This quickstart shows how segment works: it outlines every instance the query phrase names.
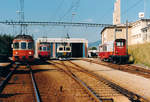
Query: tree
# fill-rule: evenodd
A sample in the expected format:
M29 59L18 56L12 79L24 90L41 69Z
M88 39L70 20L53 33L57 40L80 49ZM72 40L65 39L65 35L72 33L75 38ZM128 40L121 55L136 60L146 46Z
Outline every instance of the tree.
M97 48L96 47L92 47L91 50L97 50Z

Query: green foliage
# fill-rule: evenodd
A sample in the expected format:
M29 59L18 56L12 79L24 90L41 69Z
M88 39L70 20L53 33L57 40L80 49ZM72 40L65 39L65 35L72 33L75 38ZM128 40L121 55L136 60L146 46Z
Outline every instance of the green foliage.
M2 34L4 35L0 34L0 55L4 55L11 56L12 54L12 48L11 47L12 41L14 37L10 35Z
M92 47L90 48L88 49L90 50L97 50L97 47Z
M134 61L134 63L143 64L150 67L150 43L144 43L146 44L142 44L129 46L128 52L131 56L130 57L130 61Z

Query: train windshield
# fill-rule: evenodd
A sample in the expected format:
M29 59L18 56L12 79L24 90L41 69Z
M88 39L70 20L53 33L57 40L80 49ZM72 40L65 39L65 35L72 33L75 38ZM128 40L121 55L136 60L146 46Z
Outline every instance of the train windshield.
M48 49L45 47L43 47L43 51L46 51Z
M48 46L47 48L48 52L50 49Z
M70 48L68 47L67 46L66 51L70 51Z
M22 42L21 45L21 49L26 49L26 42Z
M19 43L17 42L13 44L13 48L15 49L19 49Z
M60 51L62 51L64 49L60 47L59 50Z
M28 44L28 49L33 49L33 44L34 43L30 42Z
M121 47L122 47L126 44L123 42L116 42L116 46Z

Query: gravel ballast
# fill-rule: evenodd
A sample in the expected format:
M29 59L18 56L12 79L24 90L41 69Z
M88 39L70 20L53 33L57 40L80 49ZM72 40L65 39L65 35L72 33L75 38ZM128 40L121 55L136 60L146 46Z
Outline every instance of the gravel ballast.
M102 76L107 79L114 82L115 83L126 89L135 93L141 96L142 96L147 99L150 100L150 79L146 79L146 78L125 72L117 70L115 70L105 66L92 63L80 60L75 60L71 61L87 69L92 71L97 74Z

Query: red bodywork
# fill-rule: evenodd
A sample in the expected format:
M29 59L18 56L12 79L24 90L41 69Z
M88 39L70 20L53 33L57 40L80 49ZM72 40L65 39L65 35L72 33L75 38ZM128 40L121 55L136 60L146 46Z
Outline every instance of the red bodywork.
M117 43L115 40L114 45L114 51L113 55L120 56L122 56L127 55L126 44L126 40L122 39L123 40L116 39L119 41L124 44L121 45L123 46L117 46L118 41Z
M50 44L46 43L44 44L40 44L38 51L38 56L41 58L50 58L50 53L51 55L50 48Z
M34 60L34 42L31 36L27 35L18 35L13 41L13 54L12 58L15 63L16 61L19 62L33 62ZM27 44L26 45L24 49L22 49L21 44L23 43ZM17 42L18 46L15 45ZM30 42L30 46L29 44Z
M117 57L128 56L126 48L126 40L124 39L116 39L115 42L112 43L112 50L108 49L110 47L107 47L111 45L109 44L104 44L100 46L99 46L101 50L100 49L99 55L98 55L101 60L110 60L111 55L112 56L115 57L113 56Z

